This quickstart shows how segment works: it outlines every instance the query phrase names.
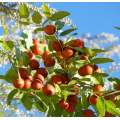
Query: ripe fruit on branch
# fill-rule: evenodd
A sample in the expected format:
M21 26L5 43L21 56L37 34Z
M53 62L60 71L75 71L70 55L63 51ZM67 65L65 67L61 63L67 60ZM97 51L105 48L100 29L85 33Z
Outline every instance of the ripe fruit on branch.
M33 59L34 59L34 53L33 55L32 51L27 51L26 53L28 57L30 60Z
M78 72L81 76L90 75L93 73L93 67L92 66L88 64L89 65L84 65L84 66L79 68Z
M104 89L103 85L97 84L93 86L93 92L97 95L99 96L103 94Z
M14 87L17 88L22 89L24 86L24 80L22 79L16 79L18 80L14 80L13 83Z
M37 39L33 39L33 45L35 46L39 46L39 40Z
M33 59L29 61L31 62L29 64L32 70L38 69L39 67L39 62L37 60Z
M106 112L105 111L105 116L103 117L113 117L112 113Z
M68 84L69 80L68 76L65 74L61 74L62 84Z
M44 27L43 30L47 35L53 35L56 31L56 27L53 25L48 25Z
M44 62L45 66L47 67L51 67L55 65L55 59L50 56L46 57L46 58Z
M38 46L33 46L32 48L32 52L36 55L41 55L42 53Z
M44 76L44 78L46 78L48 74L47 69L45 68L40 67L42 68L38 68L36 72L38 73L36 74L40 74Z
M80 58L80 60L88 60L88 56L86 55L81 55Z
M55 90L54 86L50 84L46 84L43 88L42 90L45 95L50 96L55 95Z
M115 87L116 90L120 90L120 84L117 84Z
M33 80L33 77L30 75L28 75L27 78L28 79L31 81Z
M24 87L22 88L27 89L31 88L31 80L29 79L25 79L24 82Z
M97 102L98 96L94 95L93 95L89 97L89 103L95 105Z
M83 48L84 46L84 42L83 41L79 39L74 39L76 40L72 40L70 44L72 47L76 47Z
M32 89L37 90L42 90L43 86L43 83L40 81L36 79L36 80L33 81L31 85Z
M62 51L63 43L61 40L57 41L58 40L53 40L55 41L52 41L51 45L54 50L57 51Z
M37 73L34 75L34 79L38 79L43 82L44 82L44 78L43 75Z
M56 53L59 59L63 60L64 58L61 51L57 51Z
M93 66L94 72L101 73L101 69L96 65Z
M83 116L86 117L94 117L94 112L92 110L88 109L87 109L83 111Z
M69 103L63 99L60 101L59 102L59 106L63 109L67 109L69 107Z
M52 82L56 84L62 84L62 79L61 75L53 75L51 78Z
M67 99L68 101L69 102L74 105L76 105L79 101L76 95L69 95Z
M24 68L19 68L19 72L20 76L22 79L26 79L28 75L28 71Z
M65 47L62 53L62 56L66 59L67 59L73 56L74 54L74 50L68 47Z
M74 112L75 110L75 108L73 104L71 103L69 103L69 105L67 109L65 110L68 112Z
M58 84L67 84L69 81L69 77L68 79L67 75L63 74L58 74L60 75L53 75L51 79L53 83Z
M44 62L49 55L50 54L49 51L44 51L44 53L42 55L42 60L43 58Z

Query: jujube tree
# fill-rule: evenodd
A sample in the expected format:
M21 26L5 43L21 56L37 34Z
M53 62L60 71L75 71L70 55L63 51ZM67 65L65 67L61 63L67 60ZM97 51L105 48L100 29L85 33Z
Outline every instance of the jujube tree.
M113 60L109 58L101 58L97 55L101 53L106 52L106 50L100 49L88 48L85 44L83 40L75 37L76 33L73 32L77 29L73 26L69 26L70 28L66 29L64 28L65 24L63 20L66 17L70 15L70 13L65 11L55 11L47 6L47 5L43 3L41 12L34 10L31 11L25 4L19 4L19 7L16 9L18 14L17 15L20 25L24 26L28 26L33 25L34 27L33 31L30 33L34 35L41 34L42 37L32 37L32 44L28 39L28 33L23 32L18 36L22 37L17 41L13 40L1 40L2 50L12 51L12 55L9 55L8 57L11 64L11 67L5 75L1 75L0 77L10 83L14 86L14 90L9 93L7 101L8 101L9 106L13 98L17 97L27 110L34 108L38 109L40 112L44 112L46 116L82 116L86 117L103 116L120 116L120 108L119 110L120 100L120 82L118 78L113 78L109 77L107 73L103 72L98 65L103 63L112 62ZM112 82L113 88L106 88L105 85L106 81Z

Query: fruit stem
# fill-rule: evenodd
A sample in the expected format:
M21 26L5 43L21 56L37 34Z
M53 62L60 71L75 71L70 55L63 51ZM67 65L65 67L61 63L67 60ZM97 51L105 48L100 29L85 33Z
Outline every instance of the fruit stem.
M116 90L118 91L111 91L111 93L107 93L109 94L105 93L104 96L108 96L113 95L119 93L120 93L120 90ZM110 91L109 91L109 92L110 92Z

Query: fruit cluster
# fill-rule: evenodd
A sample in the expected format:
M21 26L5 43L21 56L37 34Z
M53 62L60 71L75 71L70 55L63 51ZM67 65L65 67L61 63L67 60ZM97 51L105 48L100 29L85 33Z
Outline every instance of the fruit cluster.
M43 53L40 49L39 44L40 44L38 39L33 39L33 45L30 50L24 53L26 53L29 59L29 63L28 68L19 68L18 71L18 79L13 81L13 85L17 88L24 89L30 89L37 90L41 91L44 95L48 96L52 96L56 94L55 84L61 86L65 84L66 86L71 80L71 79L66 71L66 65L69 65L69 60L70 60L76 56L76 54L79 55L79 59L81 60L88 61L89 59L89 55L82 53L78 52L75 48L79 48L81 49L85 47L84 42L80 39L76 39L71 41L66 44L62 40L58 40L56 39L51 41L50 44L51 47L53 52L55 53L56 57L51 54L51 51L47 50L46 49ZM72 86L72 90L70 90L71 94L66 97L68 98L61 97L58 103L61 109L71 113L71 112L75 112L75 108L76 106L80 101L80 84L76 83L78 84L76 84ZM80 77L83 77L87 75L91 75L94 73L101 73L101 70L97 65L88 63L80 67L77 71L78 75L80 75ZM95 84L92 88L93 94L88 97L88 103L92 105L96 105L98 97L103 95L104 90L104 86L100 84ZM54 67L58 59L64 61L61 65L61 69L64 71L62 73L58 73L52 74L49 78L49 80L45 80L48 76L49 71L48 67ZM44 33L49 36L50 35L54 35L56 31L56 27L53 25L48 25L43 28ZM83 110L83 116L87 117L91 117L95 116L94 112L90 109L87 109ZM40 67L39 61L35 58L36 55L41 57L42 60L44 64L44 67ZM112 99L110 98L112 97L108 96L104 98L107 99ZM106 116L112 115L111 114L106 112Z

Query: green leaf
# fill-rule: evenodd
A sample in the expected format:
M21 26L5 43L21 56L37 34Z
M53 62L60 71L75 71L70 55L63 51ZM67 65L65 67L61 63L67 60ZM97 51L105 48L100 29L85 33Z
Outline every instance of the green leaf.
M103 98L102 97L98 97L96 105L97 109L99 113L99 116L102 116L100 117L105 116L105 102Z
M5 75L0 75L0 79L2 79L8 82L12 83L12 79L13 80L17 79L18 76L17 73L13 68L12 66L7 72Z
M53 111L53 116L57 117L61 117L61 114L62 116L64 112L63 109L61 109L58 103L53 105L56 107L54 108L56 108L54 112Z
M81 104L82 108L87 109L89 105L87 98L87 96L85 95L83 91L82 91Z
M36 103L35 101L35 105L38 110L42 112L46 112L47 109L41 101L37 101Z
M39 24L41 22L42 18L42 17L39 12L35 11L32 16L32 21L37 24Z
M21 61L23 61L23 65L27 66L29 63L29 59L27 55L27 53L26 55L23 51L21 54Z
M91 50L97 53L107 52L105 51L107 50L98 49L93 49Z
M36 28L34 31L34 33L39 33L37 32L42 31L42 28Z
M10 105L12 100L13 100L14 96L18 93L19 90L17 89L15 89L11 91L8 95L7 100L7 104Z
M57 28L57 30L59 30L63 28L64 26L64 22L58 21L56 21L55 25Z
M51 16L50 8L45 4L43 5L42 6L42 10L44 14L47 18L50 18Z
M18 12L19 10L19 14L21 18L25 18L29 17L29 11L27 6L25 5L27 4L20 4L19 7Z
M118 108L116 108L116 106L112 101L108 100L106 102L105 100L106 110L106 111L111 113L116 116L120 116L120 109Z
M76 28L70 28L72 29L68 29L64 31L60 34L60 36L64 36L67 35L72 32L76 30Z
M117 26L113 28L116 28L114 29L120 30L120 27Z
M22 32L21 34L21 38L22 37L25 39L29 38L28 37L28 35L26 33Z
M100 64L104 63L113 62L113 60L109 58L95 58L90 61L95 64Z
M27 93L25 93L21 99L21 101L25 108L28 110L32 109L32 107L33 101L32 96L31 96Z
M65 11L59 11L55 13L51 16L51 20L56 21L54 20L59 20L69 15L70 15L70 13Z
M91 75L95 76L99 76L104 77L110 76L106 73L98 73L96 72Z
M54 69L54 72L57 74L63 74L65 72L61 69Z
M108 78L108 80L112 82L114 81L118 83L119 85L120 83L120 79L113 77Z
M12 50L14 46L14 42L12 41L7 41L6 43L10 50Z

